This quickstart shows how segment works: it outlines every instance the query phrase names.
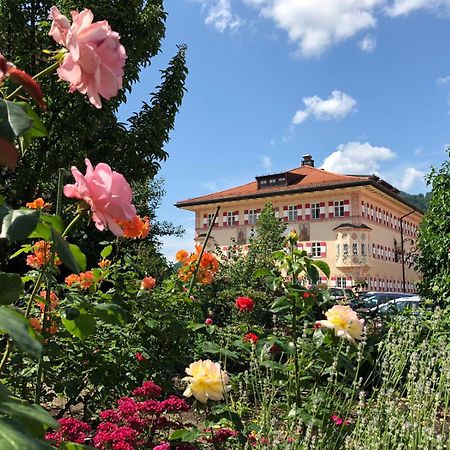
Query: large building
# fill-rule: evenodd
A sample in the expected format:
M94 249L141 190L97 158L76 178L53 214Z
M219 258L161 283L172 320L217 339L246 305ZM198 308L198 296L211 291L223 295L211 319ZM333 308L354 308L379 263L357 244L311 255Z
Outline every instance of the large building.
M220 205L220 212L212 231L209 247L220 246L225 253L230 245L237 244L247 249L254 234L254 227L260 213L266 202L272 203L280 220L286 222L288 232L295 228L299 235L298 247L306 250L311 257L325 260L331 268L331 280L326 280L331 286L348 287L365 281L369 290L414 292L418 276L414 270L401 260L414 244L416 233L424 213L401 197L398 190L375 175L345 175L329 172L315 167L311 155L304 155L300 167L283 172L255 177L255 181L231 189L178 202L175 206L195 212L196 242L202 242L213 219L216 208Z

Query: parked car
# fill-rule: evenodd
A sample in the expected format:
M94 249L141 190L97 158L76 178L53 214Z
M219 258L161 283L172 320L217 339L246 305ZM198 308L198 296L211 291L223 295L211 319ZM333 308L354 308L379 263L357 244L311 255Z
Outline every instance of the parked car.
M330 293L330 299L336 301L343 301L347 303L350 303L356 299L354 292L351 289L347 288L337 288L333 287L329 289Z
M418 308L421 304L421 300L420 296L416 295L409 295L411 296L397 298L389 301L385 303L380 306L376 306L370 309L370 313L387 314L395 314L404 311L408 309L414 309Z
M363 312L367 312L374 308L380 307L382 305L394 299L411 297L414 294L395 292L384 292L370 291L363 294L358 298L354 299L350 304L353 309Z

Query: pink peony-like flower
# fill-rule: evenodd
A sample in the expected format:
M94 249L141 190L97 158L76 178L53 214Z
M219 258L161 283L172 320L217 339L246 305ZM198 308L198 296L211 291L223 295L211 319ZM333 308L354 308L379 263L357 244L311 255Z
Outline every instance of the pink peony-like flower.
M136 210L132 202L132 191L130 186L123 175L112 170L109 165L102 163L97 164L94 169L89 159L85 159L87 168L85 176L74 166L70 169L77 183L64 186L64 195L68 197L83 200L88 203L91 209L96 228L101 231L107 228L117 236L123 236L123 231L116 221L120 220L129 220L136 214Z
M53 6L50 11L49 18L53 20L49 34L59 44L67 48L68 52L65 56L62 64L58 69L58 74L61 79L70 83L70 92L78 91L88 96L90 102L99 109L102 105L100 96L107 100L117 95L118 90L122 88L123 67L127 56L124 48L120 43L120 37L118 33L112 31L110 26L106 20L93 23L94 16L91 10L85 9L79 13L75 11L71 12L73 21L71 26L69 19L61 13L57 7Z

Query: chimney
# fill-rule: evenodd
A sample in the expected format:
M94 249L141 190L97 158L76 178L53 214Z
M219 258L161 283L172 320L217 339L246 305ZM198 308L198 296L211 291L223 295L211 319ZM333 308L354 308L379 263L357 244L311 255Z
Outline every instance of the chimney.
M307 155L303 155L303 159L301 164L302 168L303 166L307 166L314 167L314 160L313 160L311 155L309 154L305 154Z

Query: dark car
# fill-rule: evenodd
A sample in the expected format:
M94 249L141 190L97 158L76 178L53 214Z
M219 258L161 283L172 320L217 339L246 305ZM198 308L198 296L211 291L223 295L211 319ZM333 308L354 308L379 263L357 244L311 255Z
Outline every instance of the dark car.
M330 299L336 301L343 301L347 303L350 303L356 299L355 295L351 289L347 288L339 288L333 287L329 289L330 293Z
M390 301L401 298L411 297L413 294L404 293L396 292L383 292L371 291L363 294L358 298L352 301L351 305L353 309L363 312L367 312L372 310L374 308L378 308L382 305Z

